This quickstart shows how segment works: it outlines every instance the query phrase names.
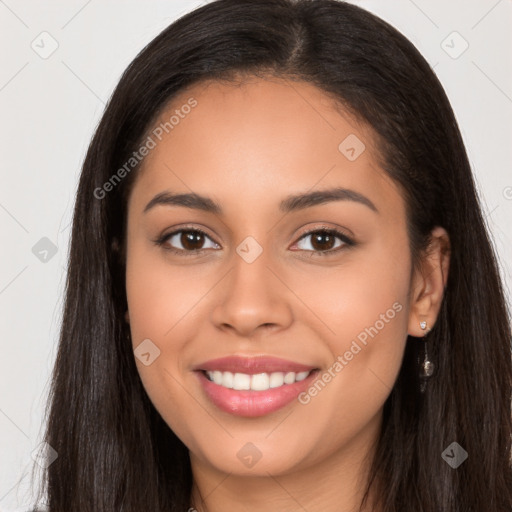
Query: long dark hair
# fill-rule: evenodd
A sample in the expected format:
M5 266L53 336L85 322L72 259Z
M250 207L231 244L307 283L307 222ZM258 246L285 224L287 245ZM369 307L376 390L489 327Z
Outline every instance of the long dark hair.
M375 488L384 512L416 511L455 512L508 512L512 509L511 414L512 371L510 323L493 247L486 230L468 159L452 108L438 79L415 47L393 27L360 7L334 0L216 0L176 20L144 48L125 71L106 108L87 153L80 178L74 213L63 320L51 387L45 440L59 455L46 470L44 484L50 512L91 511L100 512L187 511L192 482L188 450L164 422L148 398L138 374L124 314L126 307L124 255L126 204L137 166L103 195L97 193L140 146L157 115L186 87L204 79L235 80L244 75L274 76L310 82L337 100L339 105L373 128L376 133L382 168L401 187L406 201L411 253L416 264L434 226L445 227L451 240L451 265L441 310L429 338L436 371L423 395L418 389L417 338L408 339L400 374L384 408L382 429L365 491ZM468 452L468 459L455 470L440 455L454 441Z

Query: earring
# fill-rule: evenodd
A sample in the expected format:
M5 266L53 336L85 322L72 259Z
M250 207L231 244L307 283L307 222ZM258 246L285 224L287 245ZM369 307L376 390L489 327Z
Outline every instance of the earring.
M429 328L427 322L425 321L421 321L419 324L421 329L424 331L426 331L424 335L425 337L431 330L431 328Z
M424 343L424 356L419 375L421 383L420 384L420 392L424 394L428 380L433 374L435 366L433 362L429 359L427 349L427 344L426 335L432 330L428 326L426 321L420 321L420 328L424 331L426 331L424 335L425 340Z

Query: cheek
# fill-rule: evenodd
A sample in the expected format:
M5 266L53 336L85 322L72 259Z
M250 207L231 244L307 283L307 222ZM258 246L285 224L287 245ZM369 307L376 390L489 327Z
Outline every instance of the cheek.
M320 461L329 454L333 446L342 447L352 439L365 439L365 433L372 430L385 402L391 392L399 372L403 356L406 339L404 332L405 320L405 309L397 301L388 310L384 309L384 319L372 320L356 326L351 318L345 323L346 331L340 329L340 335L330 344L333 355L332 363L320 374L318 379L298 398L303 407L302 418L315 418L317 433L314 449L310 451L315 454L313 460Z
M401 249L408 246L396 240L396 244L376 244L371 248L353 252L338 268L324 269L306 277L297 293L316 315L306 317L316 321L316 332L321 334L322 344L328 348L330 360L317 379L299 399L303 407L301 417L307 422L307 418L315 418L316 437L314 448L315 460L320 460L328 454L332 446L343 446L349 439L353 439L372 424L392 390L400 369L407 337L410 264L407 251Z
M357 339L363 344L372 339L379 339L379 346L374 346L376 350L389 344L393 345L395 340L401 340L407 328L408 297L410 284L410 264L408 252L398 249L404 246L397 239L396 244L373 243L371 247L362 248L346 254L341 264L334 266L313 266L305 271L288 271L286 281L307 308L302 307L301 319L316 331L327 342L333 358L343 353L350 348L351 341Z
M172 266L159 251L149 250L141 244L133 244L128 253L126 276L126 285L131 331L135 341L147 338L163 341L165 339L169 345L169 340L184 341L182 336L176 336L175 332L179 331L183 323L189 323L196 313L196 306L201 297L205 296L214 283L213 277L203 270L199 270L192 265ZM173 342L172 346L178 349Z
M407 338L409 277L410 265L407 252L382 246L380 250L363 252L350 259L344 268L330 272L330 279L312 279L304 285L303 293L308 293L308 302L329 329L329 333L324 339L331 355L331 362L319 377L300 399L306 410L320 422L328 435L339 441L353 436L378 413L392 390L400 369ZM338 425L337 431L328 430L328 425Z
M139 345L149 339L159 350L158 356L154 357L153 352L154 348L150 345L150 364L146 365L139 358L135 357L136 366L147 395L164 420L187 446L195 446L196 440L191 434L190 424L205 424L205 413L188 392L190 383L184 381L183 376L186 372L182 367L183 361L187 360L188 342L195 337L195 329L201 324L194 318L200 314L199 300L206 295L215 282L215 277L202 271L201 275L190 266L178 267L172 266L156 251L149 250L141 243L134 243L129 249L126 270L126 287L133 349L136 350Z

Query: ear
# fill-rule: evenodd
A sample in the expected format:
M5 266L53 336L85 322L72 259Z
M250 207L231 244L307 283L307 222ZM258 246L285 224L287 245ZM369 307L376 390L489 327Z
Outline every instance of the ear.
M409 314L408 334L417 337L422 337L432 328L436 321L440 310L448 277L450 258L450 242L448 234L444 228L436 227L431 232L429 245L422 256L419 266L414 272L412 277ZM420 322L427 322L426 330L420 328Z

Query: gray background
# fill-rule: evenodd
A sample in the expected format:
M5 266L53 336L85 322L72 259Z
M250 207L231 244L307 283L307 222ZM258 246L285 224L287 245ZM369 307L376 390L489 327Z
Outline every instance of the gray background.
M0 68L1 150L0 226L2 241L0 273L1 343L0 374L0 511L26 511L32 455L41 442L43 409L48 390L48 381L56 352L73 203L79 172L88 144L108 99L124 70L139 50L177 17L203 3L199 1L54 0L42 3L25 0L0 0L1 64ZM512 0L433 1L419 0L376 1L353 2L375 13L396 27L411 40L434 68L450 99L462 131L482 199L487 222L492 233L510 303L512 259L512 62Z

